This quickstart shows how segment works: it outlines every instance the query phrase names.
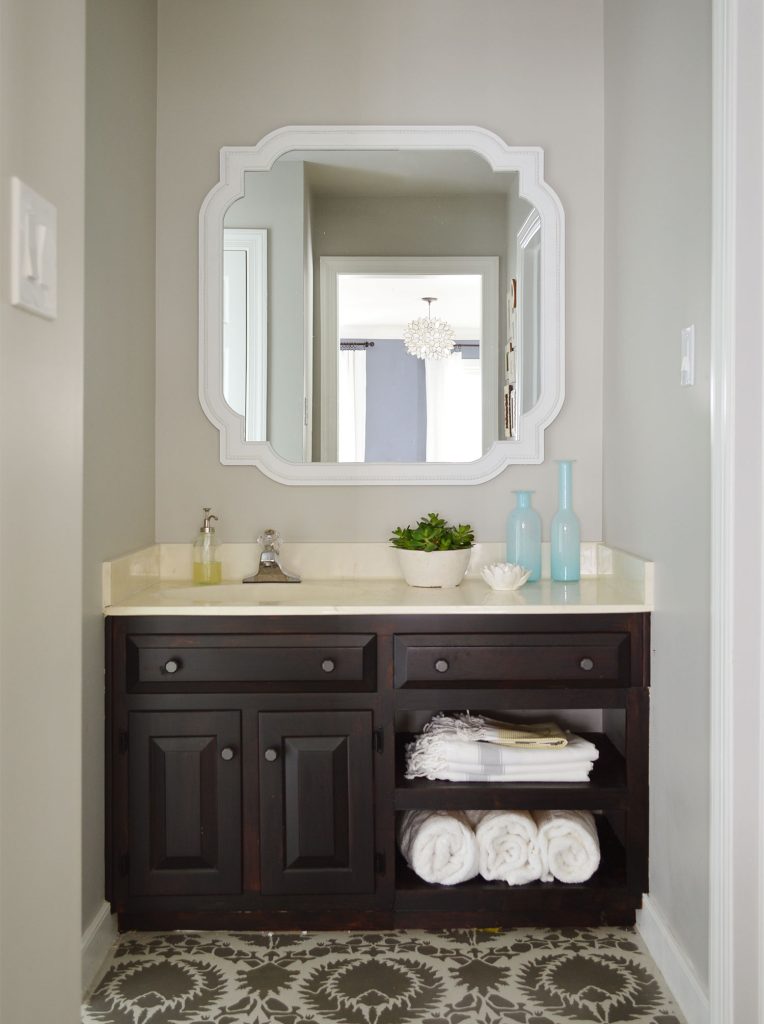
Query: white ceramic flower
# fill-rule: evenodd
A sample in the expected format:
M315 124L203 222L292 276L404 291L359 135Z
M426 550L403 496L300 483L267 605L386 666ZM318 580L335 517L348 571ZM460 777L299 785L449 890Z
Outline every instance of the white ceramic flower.
M484 566L481 571L483 579L495 590L515 590L522 586L528 579L531 573L522 566L504 562L497 562Z

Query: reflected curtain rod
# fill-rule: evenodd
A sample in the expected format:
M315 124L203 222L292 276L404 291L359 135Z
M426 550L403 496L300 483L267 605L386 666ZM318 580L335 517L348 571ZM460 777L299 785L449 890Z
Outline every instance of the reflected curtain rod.
M340 339L340 349L352 350L353 349L363 349L370 348L375 346L375 342L366 340L356 339ZM481 342L477 341L461 341L454 343L454 348L479 348ZM376 340L386 342L397 341L402 342L402 339L394 338L388 338Z

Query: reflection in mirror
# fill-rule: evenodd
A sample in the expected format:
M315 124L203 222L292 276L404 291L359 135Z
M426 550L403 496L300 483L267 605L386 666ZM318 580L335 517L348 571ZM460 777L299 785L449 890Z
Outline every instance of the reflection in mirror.
M244 174L244 195L228 207L224 217L225 252L223 313L225 397L232 409L245 415L247 441L268 440L277 454L292 462L461 463L480 459L496 440L516 437L519 417L507 409L528 411L538 398L538 351L525 351L526 344L538 348L538 330L527 326L523 353L506 302L507 288L520 288L518 229L536 210L519 195L518 171L494 171L483 157L471 151L291 151L281 156L268 171ZM425 295L438 299L432 314L453 326L457 343L448 359L421 359L407 351L403 339L407 324L426 315ZM228 249L248 232L268 236L267 303L253 297L241 250ZM494 266L488 286L483 266L478 275L459 271L471 261ZM325 277L331 260L343 262L344 272ZM365 260L390 266L374 273L359 265ZM267 308L267 320L257 332L250 323ZM234 324L227 321L237 309L241 312ZM527 268L525 279L538 283ZM471 290L472 307L464 306Z
M564 394L564 215L558 198L544 180L541 148L510 146L486 129L467 126L317 126L280 127L253 146L221 148L219 180L204 199L199 216L199 402L219 433L222 464L257 466L274 480L288 484L458 484L486 482L509 465L543 462L544 431L560 411ZM376 300L368 295L353 299L360 311L340 309L340 292L351 278L357 283L364 277L411 288L405 309L372 309ZM435 298L432 313L453 327L455 346L438 360L412 343L412 321L423 319L427 297ZM440 278L480 276L480 319L454 309ZM395 356L399 369L380 367ZM363 361L345 354L365 351Z
M497 402L488 400L497 393L498 261L494 258L410 257L324 257L320 260L322 401L321 432L321 461L396 462L468 462L479 458L497 438ZM347 378L343 374L342 367L357 366L363 374L363 384L355 381L352 422L364 427L363 446L359 428L352 446L338 432L338 423L349 429ZM439 326L449 340L438 351L429 337L433 325ZM342 355L352 343L359 355ZM356 458L345 458L351 450ZM429 312L435 303L437 314ZM417 335L408 336L414 326Z
M523 352L522 375L522 400L521 413L529 412L540 398L540 336L541 302L540 276L541 270L541 223L538 212L534 210L522 226L517 237L517 290L516 297L519 308L516 318L517 328L517 347Z
M482 281L480 275L370 275L362 274L338 274L339 374L337 410L337 462L471 462L483 454L481 386L481 359ZM408 323L415 323L425 345L434 327L443 338L442 353L431 359L414 355L404 337ZM325 461L333 461L334 451L321 452ZM429 312L434 301L438 303L436 317ZM427 315L420 307L427 303ZM451 415L458 407L459 417Z
M247 441L266 441L267 379L267 231L260 229L244 228L240 229L226 228L224 234L222 315L223 325L223 394L228 405L245 419Z

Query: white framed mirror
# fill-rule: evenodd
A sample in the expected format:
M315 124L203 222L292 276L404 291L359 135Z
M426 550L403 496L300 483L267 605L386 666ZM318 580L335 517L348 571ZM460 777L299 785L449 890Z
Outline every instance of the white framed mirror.
M220 432L220 459L226 465L254 465L278 482L304 485L481 483L511 464L543 462L543 432L559 412L564 397L564 215L559 199L544 180L542 149L507 146L497 135L477 127L309 126L280 128L252 147L223 147L220 157L220 180L206 196L200 212L199 293L199 397L205 413ZM247 235L260 241L247 250Z

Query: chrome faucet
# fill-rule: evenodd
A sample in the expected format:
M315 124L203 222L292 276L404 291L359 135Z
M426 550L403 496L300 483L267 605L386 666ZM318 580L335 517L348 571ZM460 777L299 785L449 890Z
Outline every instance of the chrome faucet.
M253 575L244 579L242 583L301 583L301 578L297 575L286 572L281 566L279 558L279 552L281 540L280 536L275 530L267 529L262 535L257 538L257 542L263 545L257 572Z

